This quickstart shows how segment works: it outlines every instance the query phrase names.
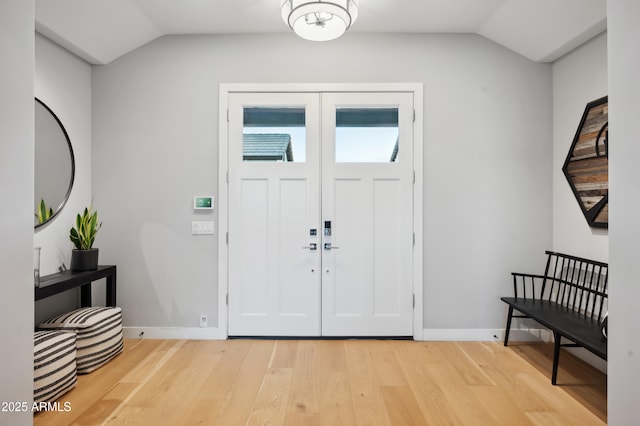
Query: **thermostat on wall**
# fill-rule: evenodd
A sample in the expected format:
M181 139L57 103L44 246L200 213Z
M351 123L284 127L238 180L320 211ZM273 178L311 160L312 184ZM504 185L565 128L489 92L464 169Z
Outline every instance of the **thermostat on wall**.
M194 199L194 207L192 207L196 210L212 210L214 207L214 203L213 196L195 196Z

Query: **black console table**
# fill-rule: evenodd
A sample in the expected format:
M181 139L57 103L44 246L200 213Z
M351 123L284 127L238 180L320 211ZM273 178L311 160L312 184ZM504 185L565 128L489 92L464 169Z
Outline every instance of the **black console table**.
M99 265L96 270L86 271L73 271L69 270L49 275L44 276L40 278L40 286L35 288L35 301L40 300L59 293L75 288L80 287L81 293L81 307L86 307L91 306L91 283L102 278L106 278L106 306L116 306L116 265Z

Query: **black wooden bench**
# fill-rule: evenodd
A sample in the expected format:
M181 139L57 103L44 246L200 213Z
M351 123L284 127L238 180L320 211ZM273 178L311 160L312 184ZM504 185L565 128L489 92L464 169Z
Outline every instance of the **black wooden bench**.
M602 323L608 308L607 295L608 267L606 263L564 254L547 251L547 260L544 275L512 273L514 286L515 297L504 297L500 299L509 305L504 343L507 347L512 318L531 318L552 331L554 338L554 356L551 383L556 384L560 347L583 347L603 359L607 360L607 343L602 331ZM562 337L569 340L571 344L561 344ZM523 315L513 315L514 310L519 312ZM522 288L522 294L517 290Z

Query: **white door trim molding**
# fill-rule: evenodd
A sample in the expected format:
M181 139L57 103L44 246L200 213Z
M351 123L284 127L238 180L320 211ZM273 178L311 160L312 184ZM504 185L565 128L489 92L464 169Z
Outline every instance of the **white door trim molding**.
M414 94L414 109L413 138L415 183L413 187L413 227L415 234L415 243L412 262L412 275L415 304L413 316L413 336L415 340L423 340L423 189L423 83L327 83L315 84L311 83L297 84L279 83L273 84L239 83L223 84L219 88L219 128L218 151L219 156L218 193L218 328L220 339L228 338L228 307L227 303L228 287L228 249L227 240L229 220L229 195L228 191L229 151L229 134L228 111L229 95L233 93L324 92L410 92Z

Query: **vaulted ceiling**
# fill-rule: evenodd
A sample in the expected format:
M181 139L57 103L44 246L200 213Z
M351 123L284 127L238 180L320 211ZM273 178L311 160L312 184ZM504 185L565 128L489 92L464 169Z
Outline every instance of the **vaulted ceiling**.
M92 64L105 64L163 35L176 34L287 33L296 38L280 17L281 0L36 0L36 30ZM481 35L534 61L550 63L606 29L606 0L360 0L360 16L349 31L360 33L473 33Z

